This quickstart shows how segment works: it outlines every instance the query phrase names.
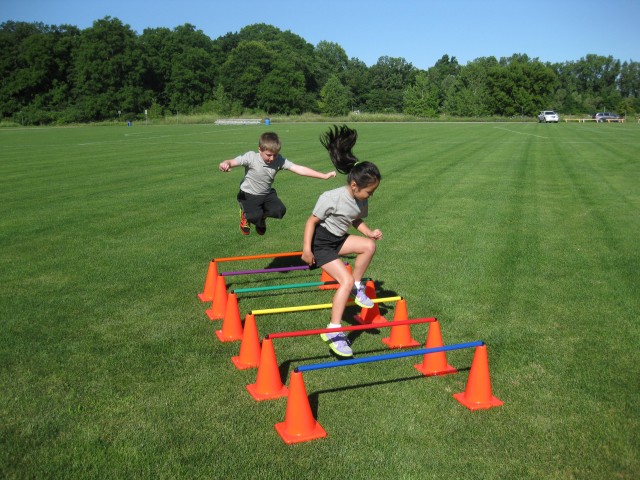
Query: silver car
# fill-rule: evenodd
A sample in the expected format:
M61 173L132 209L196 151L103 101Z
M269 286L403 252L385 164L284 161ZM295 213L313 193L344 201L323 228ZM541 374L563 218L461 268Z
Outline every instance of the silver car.
M544 122L545 123L552 122L557 123L559 122L559 118L558 114L554 111L541 111L539 115L538 116L538 122L540 123Z
M606 122L610 121L617 122L621 119L620 118L619 116L610 112L599 112L595 114L594 114L592 118L596 120L596 122L603 123L601 122Z

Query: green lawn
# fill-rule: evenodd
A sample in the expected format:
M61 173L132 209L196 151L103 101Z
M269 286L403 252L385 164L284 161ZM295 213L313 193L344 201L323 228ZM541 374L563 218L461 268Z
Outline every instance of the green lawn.
M321 192L342 185L344 177L323 181L281 172L275 185L289 212L282 221L270 221L267 236L240 236L235 195L243 172L219 173L217 163L254 148L265 126L160 126L0 129L0 313L0 478L191 478L578 479L638 478L640 474L639 262L640 214L640 126L635 124L354 124L360 134L355 154L378 165L384 178L370 204L369 224L385 233L368 273L377 282L377 296L404 296L411 318L437 316L446 345L481 340L487 343L493 392L505 406L471 413L451 396L465 389L473 350L448 352L447 361L461 371L456 375L423 378L413 367L418 357L308 372L303 375L314 413L328 438L286 446L273 427L285 417L286 399L256 403L244 387L255 382L256 370L237 370L231 361L240 343L220 343L214 333L222 324L205 316L208 305L198 300L211 258L300 250L304 223ZM269 128L281 135L284 156L323 172L333 169L318 139L328 124L273 124ZM315 336L273 341L286 382L294 366L334 360L323 341ZM256 309L330 302L332 292L300 289L239 295L241 315ZM325 327L328 310L258 316L260 333ZM229 289L320 280L317 271L227 278ZM380 340L390 332L382 329L352 336L357 359L389 352ZM221 264L221 271L283 264L264 260ZM412 326L412 336L424 343L428 326ZM394 304L380 308L391 320Z

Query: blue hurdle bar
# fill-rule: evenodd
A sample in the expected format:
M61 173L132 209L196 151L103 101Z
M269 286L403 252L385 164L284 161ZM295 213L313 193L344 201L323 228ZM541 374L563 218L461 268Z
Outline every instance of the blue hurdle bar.
M294 368L294 372L302 372L330 368L347 366L351 365L381 361L407 357L448 351L474 347L478 347L485 344L481 341L470 342L439 347L418 349L409 351L380 355L357 359L344 360L332 362L299 366Z

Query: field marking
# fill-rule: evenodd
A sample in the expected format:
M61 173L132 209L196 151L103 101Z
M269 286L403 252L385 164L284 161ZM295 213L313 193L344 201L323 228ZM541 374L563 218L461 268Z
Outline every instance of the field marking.
M528 133L520 132L512 130L505 128L499 127L495 127L493 128L498 129L513 133L515 133L523 135L528 135L540 138L550 138L548 137L539 135Z

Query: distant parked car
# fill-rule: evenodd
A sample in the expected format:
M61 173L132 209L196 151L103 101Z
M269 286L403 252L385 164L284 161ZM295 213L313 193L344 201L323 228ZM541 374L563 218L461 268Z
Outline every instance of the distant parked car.
M591 117L596 120L596 122L618 121L621 117L617 115L610 112L598 112Z
M553 122L557 123L559 122L559 118L558 114L554 111L541 111L539 115L538 116L538 121L539 123L544 122L544 123Z

